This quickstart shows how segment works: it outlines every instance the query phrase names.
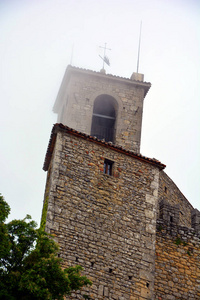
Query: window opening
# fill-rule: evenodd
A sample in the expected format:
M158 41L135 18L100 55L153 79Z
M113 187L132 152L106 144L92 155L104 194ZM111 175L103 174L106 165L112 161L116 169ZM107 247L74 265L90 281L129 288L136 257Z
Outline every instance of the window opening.
M173 217L171 215L170 217L170 221L172 224L173 220Z
M116 109L117 101L111 96L103 94L97 97L94 103L93 114L91 130L91 136L95 136L99 139L103 139L107 142L112 141L110 142L114 142L115 131Z
M113 269L109 268L109 273L112 273L113 271Z
M111 175L112 175L113 161L111 161L107 159L105 159L104 162L104 174Z

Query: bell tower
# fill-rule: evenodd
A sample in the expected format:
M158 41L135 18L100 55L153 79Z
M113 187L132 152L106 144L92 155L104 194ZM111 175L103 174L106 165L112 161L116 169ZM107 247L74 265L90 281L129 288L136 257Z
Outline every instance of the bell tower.
M47 232L51 234L59 245L59 255L62 259L62 266L67 267L79 264L84 268L84 273L94 284L70 295L74 299L81 299L81 295L87 294L89 298L99 300L114 299L118 300L133 299L149 300L156 299L199 299L198 289L199 285L198 276L189 276L192 268L194 274L198 274L200 269L199 260L199 244L198 233L200 229L200 216L198 211L194 211L191 205L171 179L164 172L165 165L154 158L143 157L140 153L140 142L142 121L143 101L151 85L143 80L143 74L133 73L130 79L68 66L64 76L58 96L54 106L54 112L58 114L58 123L53 126L43 169L48 171L43 208L41 225ZM184 287L188 284L188 289Z
M65 73L55 104L53 110L58 116L57 122L68 126L76 130L96 137L101 140L121 146L126 149L140 154L140 145L143 107L143 101L151 85L150 83L143 81L143 74L133 73L130 79L106 74L103 72L97 72L68 66Z

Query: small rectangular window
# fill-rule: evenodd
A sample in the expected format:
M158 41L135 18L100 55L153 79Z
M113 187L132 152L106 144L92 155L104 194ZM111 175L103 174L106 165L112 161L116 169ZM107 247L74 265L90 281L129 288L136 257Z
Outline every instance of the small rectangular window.
M105 159L104 162L104 174L111 175L112 175L112 173L113 161L111 161L107 159Z

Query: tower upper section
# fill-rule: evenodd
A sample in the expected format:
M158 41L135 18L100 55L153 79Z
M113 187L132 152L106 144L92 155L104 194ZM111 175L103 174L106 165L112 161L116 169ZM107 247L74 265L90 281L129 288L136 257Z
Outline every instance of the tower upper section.
M133 73L131 79L119 77L98 72L68 66L65 73L56 101L54 106L53 111L58 114L58 122L71 127L77 130L104 140L121 146L126 149L139 153L140 151L141 128L142 124L143 101L151 85L151 84L143 81L143 74Z

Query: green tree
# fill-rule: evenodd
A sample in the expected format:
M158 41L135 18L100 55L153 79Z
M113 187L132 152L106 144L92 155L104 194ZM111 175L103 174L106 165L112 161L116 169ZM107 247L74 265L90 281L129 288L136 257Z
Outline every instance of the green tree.
M65 295L70 295L72 291L80 290L83 286L92 284L88 278L80 274L82 267L78 266L62 269L61 264L61 260L57 255L59 250L58 246L45 232L40 229L36 229L37 225L28 214L23 220L14 220L8 223L4 223L10 211L9 205L5 202L4 198L0 194L0 299L9 300L23 299L30 300L45 300L54 299L61 300Z

